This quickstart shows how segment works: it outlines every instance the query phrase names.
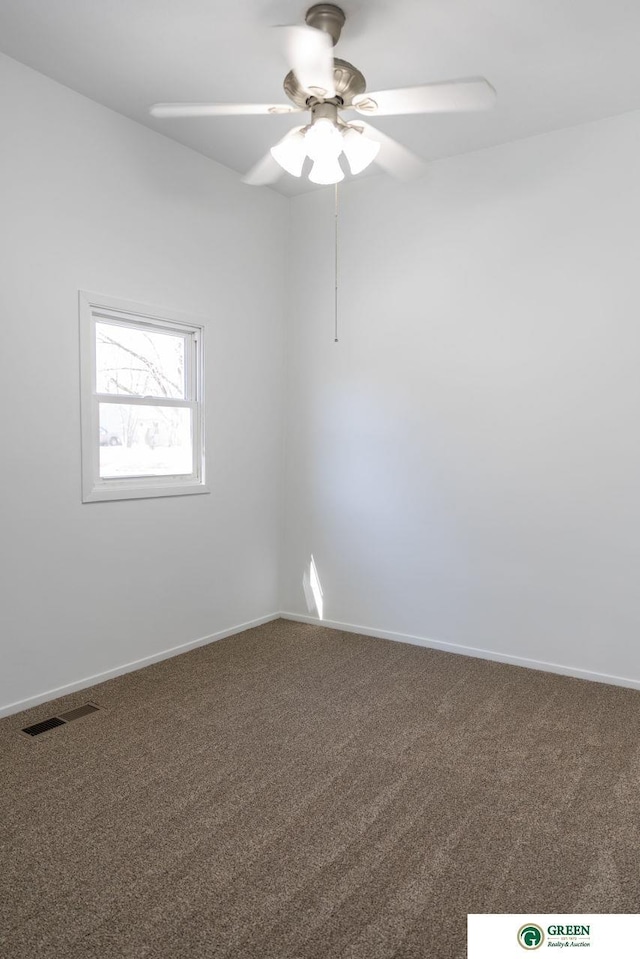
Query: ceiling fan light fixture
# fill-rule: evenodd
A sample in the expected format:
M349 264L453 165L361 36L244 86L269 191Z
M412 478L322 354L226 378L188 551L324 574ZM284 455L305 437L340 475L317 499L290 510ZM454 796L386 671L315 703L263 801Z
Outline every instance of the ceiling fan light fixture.
M271 154L278 164L288 173L296 177L300 177L307 153L307 149L303 132L300 130L287 137L286 137L270 149Z
M358 174L368 167L376 157L380 149L380 144L353 127L347 127L343 132L343 149L352 174Z

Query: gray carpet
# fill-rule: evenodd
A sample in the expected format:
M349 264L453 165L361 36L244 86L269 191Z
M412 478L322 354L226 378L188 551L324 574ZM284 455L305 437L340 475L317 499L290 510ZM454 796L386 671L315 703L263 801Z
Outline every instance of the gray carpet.
M0 955L5 959L208 959L452 959L464 956L467 912L636 912L640 898L640 693L290 622L276 621L245 633L0 721ZM30 739L18 731L24 726L91 700L102 706L100 712Z

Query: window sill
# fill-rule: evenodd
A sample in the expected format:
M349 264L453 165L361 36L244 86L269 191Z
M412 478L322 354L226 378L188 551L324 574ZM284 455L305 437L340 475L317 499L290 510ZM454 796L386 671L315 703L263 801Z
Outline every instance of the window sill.
M210 493L210 488L200 483L187 483L180 485L173 483L169 485L162 485L144 486L132 484L131 485L105 486L95 487L83 493L83 503L165 497L204 494Z

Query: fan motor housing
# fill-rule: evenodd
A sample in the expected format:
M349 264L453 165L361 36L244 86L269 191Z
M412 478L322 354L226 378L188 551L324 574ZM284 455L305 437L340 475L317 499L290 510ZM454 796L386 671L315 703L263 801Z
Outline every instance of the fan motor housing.
M354 98L366 91L366 82L362 72L348 62L335 57L334 62L334 80L336 96L341 102L340 106L348 107ZM308 91L301 87L294 73L290 71L285 78L283 85L286 95L297 106L303 108L308 106L309 100L319 98L311 96Z

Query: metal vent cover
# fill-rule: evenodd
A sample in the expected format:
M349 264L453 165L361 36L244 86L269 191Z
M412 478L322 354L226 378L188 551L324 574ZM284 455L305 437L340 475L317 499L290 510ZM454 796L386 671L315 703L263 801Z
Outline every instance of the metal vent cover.
M32 737L40 734L91 714L99 710L99 707L92 703L88 703L84 705L62 713L58 716L52 717L22 729L22 732Z
M22 730L25 733L31 736L35 736L54 728L65 724L65 721L57 717L53 717L27 727Z
M92 713L98 711L98 707L93 704L89 703L84 705L60 714L60 718L66 722L70 722L83 717Z

